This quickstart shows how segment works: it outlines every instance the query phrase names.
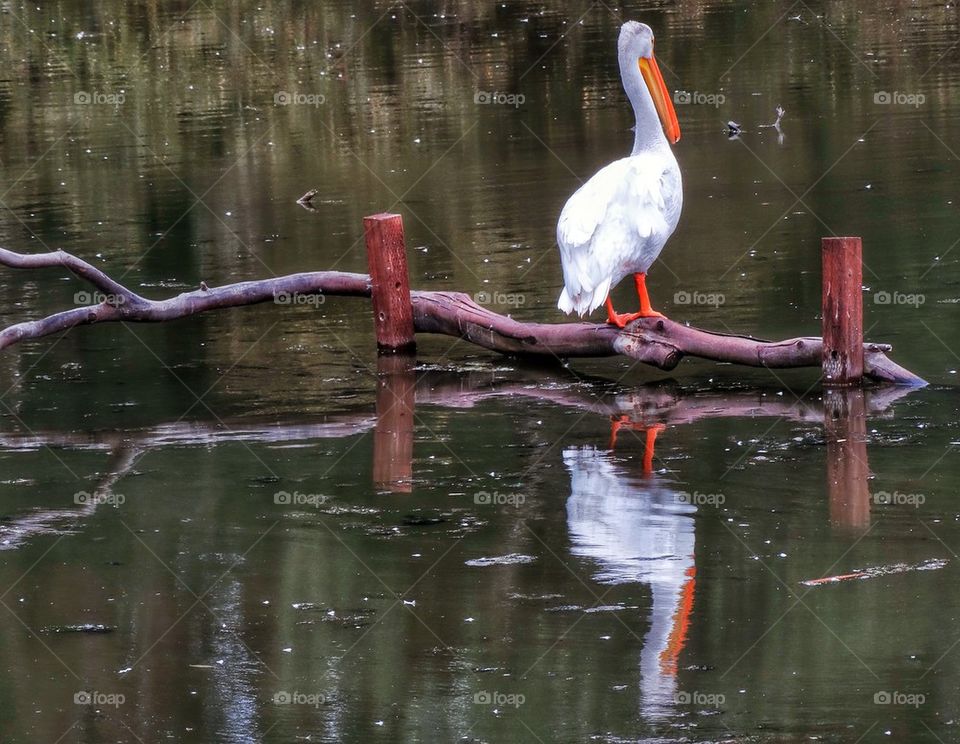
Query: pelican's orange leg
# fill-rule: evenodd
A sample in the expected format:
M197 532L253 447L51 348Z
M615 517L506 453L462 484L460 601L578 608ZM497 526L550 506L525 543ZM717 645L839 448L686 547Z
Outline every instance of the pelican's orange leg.
M645 273L638 273L634 275L636 289L640 304L640 312L622 314L616 313L609 296L605 301L608 317L607 322L620 328L624 328L629 323L639 318L658 317L666 317L662 314L652 309L645 282Z
M653 310L646 287L645 281L646 273L638 273L634 275L636 289L640 303L640 308L639 317L666 317L661 313Z
M636 319L637 315L633 314L619 314L615 312L610 297L608 296L605 302L608 318L607 322L619 328L624 328L628 322Z

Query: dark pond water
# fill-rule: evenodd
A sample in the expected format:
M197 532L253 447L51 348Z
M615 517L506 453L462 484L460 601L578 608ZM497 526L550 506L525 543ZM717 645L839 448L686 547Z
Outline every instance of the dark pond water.
M960 56L955 2L774 2L577 3L106 2L90 4L4 4L0 10L0 246L26 252L65 247L150 296L305 269L365 270L361 217L389 209L404 214L414 287L484 292L521 318L558 320L559 265L553 234L560 207L582 180L629 149L631 123L613 55L620 22L636 18L652 24L668 86L691 100L678 106L686 205L679 229L649 277L656 307L699 326L778 338L819 332L821 235L863 235L867 337L895 344L894 358L934 383L928 389L822 397L815 370L775 373L686 361L669 376L613 359L542 370L444 338L423 339L414 371L376 361L368 303L348 298L305 307L255 306L157 326L100 326L11 348L0 355L0 739L13 742L284 741L798 742L957 741L960 724L960 542L958 397ZM73 306L86 287L56 271L1 270L0 307L4 325ZM492 91L515 96L513 105L475 102ZM308 188L318 189L312 212L294 203ZM723 134L730 119L745 130L738 140ZM695 292L718 301L684 303Z

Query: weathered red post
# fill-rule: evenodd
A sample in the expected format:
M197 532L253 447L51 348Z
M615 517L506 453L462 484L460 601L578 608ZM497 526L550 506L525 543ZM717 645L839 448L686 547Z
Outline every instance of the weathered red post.
M364 228L372 290L372 301L378 350L385 353L412 352L415 348L414 325L407 267L402 216L398 214L380 213L364 218Z
M822 241L822 338L822 367L824 384L828 386L846 386L859 385L862 379L864 364L862 288L862 246L860 237L824 237Z

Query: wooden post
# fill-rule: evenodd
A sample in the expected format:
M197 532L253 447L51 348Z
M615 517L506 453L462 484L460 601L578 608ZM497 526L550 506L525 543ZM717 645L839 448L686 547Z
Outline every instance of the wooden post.
M415 394L415 358L406 354L380 355L377 362L376 422L373 439L373 483L376 490L396 493L408 493L412 491Z
M845 386L860 385L864 366L862 287L862 246L860 237L824 237L822 241L823 292L822 297L822 367L824 384L828 386Z
M371 279L373 312L378 350L385 353L412 352L415 348L414 327L405 249L404 231L401 214L382 213L363 218L369 269Z

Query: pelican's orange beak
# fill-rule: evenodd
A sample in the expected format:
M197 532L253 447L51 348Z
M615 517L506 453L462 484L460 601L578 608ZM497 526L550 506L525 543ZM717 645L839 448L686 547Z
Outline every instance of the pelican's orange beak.
M673 145L680 140L680 129L676 113L661 73L653 54L649 58L641 56L638 60L639 68L644 81L647 86L663 126L668 141Z

